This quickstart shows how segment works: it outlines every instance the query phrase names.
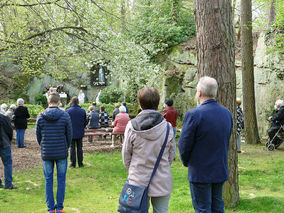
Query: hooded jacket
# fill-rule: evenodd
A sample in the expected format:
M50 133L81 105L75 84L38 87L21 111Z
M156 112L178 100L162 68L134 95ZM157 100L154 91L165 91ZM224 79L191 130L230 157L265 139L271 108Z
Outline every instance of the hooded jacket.
M10 146L11 144L12 137L13 135L13 131L10 122L7 117L2 114L0 114L0 150L4 149Z
M148 183L157 159L166 136L167 122L159 112L151 110L144 110L138 114L135 118L128 122L125 132L125 137L122 150L123 162L128 172L128 180L130 184L146 186ZM174 158L174 146L173 131L171 126L166 147L165 149L158 168L150 184L149 188L148 195L153 197L168 196L172 191L172 177L170 168Z
M57 107L50 107L45 110L39 114L36 124L36 132L37 140L40 145L41 151L41 155L43 160L59 160L64 159L68 157L68 149L71 143L72 139L72 126L70 118L68 114L62 110Z

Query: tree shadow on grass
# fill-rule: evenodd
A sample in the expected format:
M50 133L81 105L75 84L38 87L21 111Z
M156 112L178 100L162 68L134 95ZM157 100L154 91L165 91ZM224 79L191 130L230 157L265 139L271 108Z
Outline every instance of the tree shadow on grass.
M242 198L240 199L240 203L238 207L237 206L238 211L236 212L247 212L254 213L252 212L259 213L278 213L283 211L284 202L284 198L275 196L274 197L270 196L264 196L262 197L256 197L251 199L247 198L246 199Z

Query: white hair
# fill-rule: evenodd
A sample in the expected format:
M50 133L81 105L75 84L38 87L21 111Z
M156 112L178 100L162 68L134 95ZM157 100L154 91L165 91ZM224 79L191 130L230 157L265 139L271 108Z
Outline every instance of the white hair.
M279 105L280 107L284 106L284 101L279 99L279 101L278 99L275 103L275 105Z
M18 98L20 99L17 99L17 105L23 105L24 104L24 100L22 98Z
M1 110L6 111L7 109L7 105L8 104L4 103L2 104L1 105Z
M9 108L13 110L17 109L16 108L16 105L15 104L11 104Z
M126 112L126 108L124 106L120 106L119 109L120 112Z
M215 98L217 96L218 86L216 79L206 76L202 77L201 77L197 85L197 90L202 92L202 96L205 97L213 97Z

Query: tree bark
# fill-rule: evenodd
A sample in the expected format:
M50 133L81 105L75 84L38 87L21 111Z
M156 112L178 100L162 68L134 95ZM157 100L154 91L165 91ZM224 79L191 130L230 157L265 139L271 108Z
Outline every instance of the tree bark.
M181 4L180 0L171 0L172 11L171 12L172 19L175 24L179 24L178 23L180 8L180 2Z
M276 7L275 9L276 0L271 0L270 6L269 9L269 15L267 21L267 28L270 28L272 24L275 19L276 15Z
M213 0L209 1L205 0L195 0L196 39L197 45L198 77L201 77L206 75L215 78L219 85L217 101L229 109L232 113L235 121L236 101L236 87L235 64L235 51L234 53L235 43L234 32L232 20L232 12L231 1L227 0ZM239 199L238 175L236 143L236 129L234 125L230 142L229 151L229 157L228 161L229 167L229 179L224 186L224 194L223 196L226 206L231 207L237 206Z
M125 26L126 28L125 23L125 17L126 11L125 0L121 0L121 12L120 10L121 14L121 29L123 33L125 30Z
M254 77L254 67L253 48L252 25L252 9L251 0L241 0L241 42L242 64L242 79L243 101L243 105L245 129L245 139L248 144L256 144L260 142L257 125L256 113L255 106L255 100Z

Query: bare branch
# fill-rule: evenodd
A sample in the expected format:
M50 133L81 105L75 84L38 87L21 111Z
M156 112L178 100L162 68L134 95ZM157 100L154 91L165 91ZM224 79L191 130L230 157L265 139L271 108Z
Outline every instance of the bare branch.
M66 29L72 29L82 31L86 33L88 33L88 31L82 27L68 26L69 27L65 26L67 27L60 27L51 29L38 33L35 34L28 37L22 40L25 41L32 39L36 37L42 36L48 33L50 33L56 31L60 31Z
M1 8L9 6L25 7L32 7L42 5L47 5L54 4L62 0L54 0L56 1L48 2L41 3L27 4L22 4L12 3L8 3L0 4L0 6Z

